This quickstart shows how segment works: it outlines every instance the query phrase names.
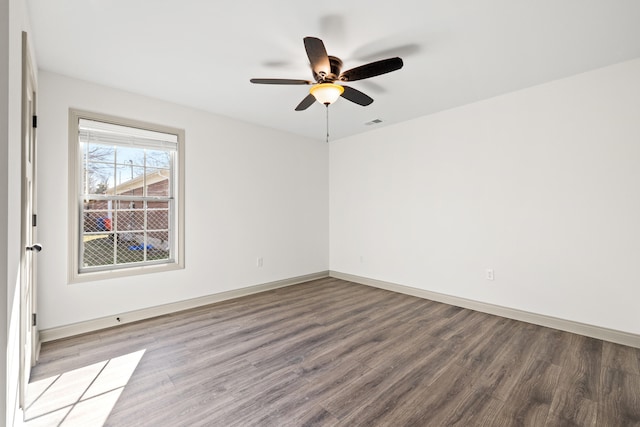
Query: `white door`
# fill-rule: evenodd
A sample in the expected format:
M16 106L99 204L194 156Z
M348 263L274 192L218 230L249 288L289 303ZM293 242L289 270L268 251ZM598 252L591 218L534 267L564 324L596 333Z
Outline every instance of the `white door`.
M35 214L36 196L36 181L35 177L36 159L36 91L34 74L28 48L27 34L23 32L22 49L23 60L22 91L22 212L21 228L23 252L21 258L20 317L20 405L24 410L24 401L31 368L35 363L37 355L38 336L36 325L36 300L35 296L36 288L36 268L34 255L42 249L41 245L36 243L36 232L37 218Z

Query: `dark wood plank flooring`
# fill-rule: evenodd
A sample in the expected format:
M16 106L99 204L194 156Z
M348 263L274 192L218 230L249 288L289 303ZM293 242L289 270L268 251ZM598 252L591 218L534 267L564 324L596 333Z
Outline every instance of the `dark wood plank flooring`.
M28 426L42 425L175 426L626 426L640 425L640 350L594 339L339 280L327 278L80 336L43 344L38 365L33 369L26 412Z

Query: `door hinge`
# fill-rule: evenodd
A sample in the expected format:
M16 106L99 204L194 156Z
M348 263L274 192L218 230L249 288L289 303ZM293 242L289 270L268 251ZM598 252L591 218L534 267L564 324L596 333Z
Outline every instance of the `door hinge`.
M32 214L32 227L36 227L37 225L37 216L36 214Z
M37 128L38 117L35 115L33 115L32 118L32 126L33 128Z
M37 326L37 315L36 313L32 313L32 325L33 327Z

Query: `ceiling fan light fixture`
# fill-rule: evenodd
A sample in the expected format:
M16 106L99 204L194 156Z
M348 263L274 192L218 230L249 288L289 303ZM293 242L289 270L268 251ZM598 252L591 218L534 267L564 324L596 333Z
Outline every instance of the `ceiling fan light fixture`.
M325 105L329 105L335 102L340 96L344 91L344 87L333 83L323 83L312 86L310 89L310 93L315 97L318 102Z

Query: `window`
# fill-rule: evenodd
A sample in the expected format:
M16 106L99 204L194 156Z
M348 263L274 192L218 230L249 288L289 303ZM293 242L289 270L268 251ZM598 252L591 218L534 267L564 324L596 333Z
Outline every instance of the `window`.
M70 228L76 232L71 245L71 281L93 280L183 267L183 139L184 132L180 130L85 112L70 110L71 184Z

